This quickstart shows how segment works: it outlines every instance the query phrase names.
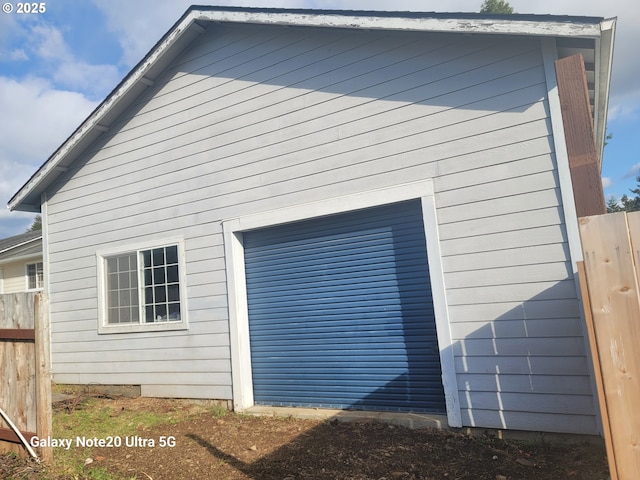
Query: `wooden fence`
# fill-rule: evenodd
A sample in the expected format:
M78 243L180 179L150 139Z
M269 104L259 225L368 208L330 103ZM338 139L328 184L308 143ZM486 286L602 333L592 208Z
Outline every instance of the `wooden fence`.
M580 280L591 347L610 471L611 480L640 480L640 302L638 273L640 269L640 211L629 214L625 212L580 218L580 229L584 258L583 264L579 266Z
M35 435L41 438L51 437L51 392L48 305L47 295L40 293L28 292L0 295L0 407L28 441ZM0 453L14 452L24 456L25 450L17 436L6 422L0 416ZM41 448L38 453L43 460L50 460L52 456L52 448Z

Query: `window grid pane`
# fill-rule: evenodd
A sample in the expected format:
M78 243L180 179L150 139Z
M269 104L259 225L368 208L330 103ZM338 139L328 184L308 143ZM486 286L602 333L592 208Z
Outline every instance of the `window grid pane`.
M40 289L44 287L44 279L43 262L32 264L27 264L28 289Z
M170 246L141 252L141 260L144 267L143 277L144 281L144 289L145 307L144 322L149 323L176 321L181 321L179 294L178 255L177 246Z
M130 253L109 258L106 259L107 275L107 294L108 316L107 320L108 324L139 323L139 319L137 257L137 253Z

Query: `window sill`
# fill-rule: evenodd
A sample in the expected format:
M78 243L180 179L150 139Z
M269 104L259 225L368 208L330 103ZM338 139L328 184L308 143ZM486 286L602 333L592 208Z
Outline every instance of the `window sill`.
M141 333L164 331L174 331L187 330L189 325L184 321L179 322L167 322L144 324L131 324L123 325L101 326L98 329L98 334L110 334L133 333Z

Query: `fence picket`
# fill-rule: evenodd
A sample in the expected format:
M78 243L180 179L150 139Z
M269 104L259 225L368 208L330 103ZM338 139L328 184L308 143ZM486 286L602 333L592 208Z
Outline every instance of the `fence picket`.
M51 387L49 357L49 334L47 296L39 291L0 295L0 407L28 440L34 435L42 437L51 436ZM0 453L11 452L24 454L24 450L15 434L4 421L0 418ZM49 460L53 457L51 448L40 449L40 456L45 460Z
M585 299L585 310L589 308L593 319L593 337L590 343L595 344L594 359L594 368L596 375L601 374L601 381L595 382L603 391L604 401L600 404L606 438L610 433L610 439L605 438L610 462L614 463L611 473L612 480L635 480L640 478L640 418L637 414L637 407L640 403L640 301L638 289L638 270L640 238L640 211L630 214L622 213L584 217L580 219L580 231L584 256L584 267L588 292L582 292Z

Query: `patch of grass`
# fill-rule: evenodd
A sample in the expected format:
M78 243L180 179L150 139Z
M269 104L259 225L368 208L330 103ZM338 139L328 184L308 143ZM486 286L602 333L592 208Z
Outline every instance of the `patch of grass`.
M79 439L106 439L118 437L124 442L125 437L137 435L144 437L144 432L156 426L178 423L193 415L208 411L208 406L176 401L170 408L157 408L153 399L143 398L131 400L127 403L106 398L84 398L72 410L64 409L53 412L53 438L72 440L71 447L67 450L63 448L54 448L54 460L51 468L52 478L63 478L89 480L135 480L135 476L124 478L115 475L98 465L92 464L85 466L86 459L93 458L95 449L79 445ZM213 415L221 415L221 410L214 406Z
M227 408L222 405L218 404L216 404L211 408L211 412L214 417L218 418L226 416L229 412Z

